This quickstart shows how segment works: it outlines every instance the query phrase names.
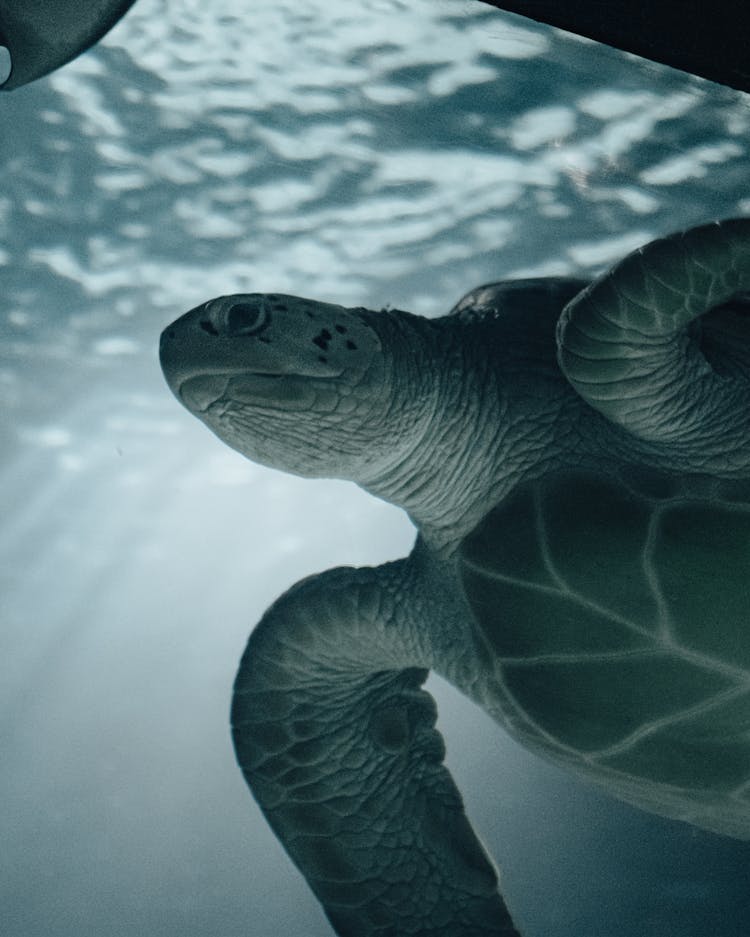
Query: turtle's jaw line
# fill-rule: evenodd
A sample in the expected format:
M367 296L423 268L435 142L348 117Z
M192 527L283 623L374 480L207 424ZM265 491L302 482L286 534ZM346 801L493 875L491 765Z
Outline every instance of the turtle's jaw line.
M210 408L224 397L231 379L229 375L204 375L192 376L182 381L177 389L177 395L182 404L190 411L196 414L206 413Z
M233 403L242 404L250 404L263 401L278 395L283 397L282 383L285 379L291 383L299 381L304 384L319 383L340 377L343 372L307 374L299 372L259 371L240 374L233 373L217 374L204 373L191 376L180 383L177 396L186 408L195 414L205 414L218 405L225 409Z

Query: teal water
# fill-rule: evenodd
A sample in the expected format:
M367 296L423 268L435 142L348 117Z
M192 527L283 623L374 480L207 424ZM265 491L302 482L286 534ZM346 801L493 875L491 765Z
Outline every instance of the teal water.
M181 937L323 937L332 933L317 905L268 830L234 765L227 724L230 687L247 633L269 602L301 575L342 563L376 563L408 551L413 534L405 517L346 484L299 481L249 464L217 443L172 400L155 358L159 332L179 313L220 292L275 290L377 308L389 304L432 316L446 311L463 292L489 279L544 274L589 275L656 235L750 209L746 96L508 15L471 0L256 1L141 0L101 45L58 73L0 99L0 340L0 800L0 889L4 929L11 937L177 935ZM645 816L594 793L522 753L491 722L435 680L451 765L477 829L501 867L504 892L526 937L746 937L750 910L750 847Z

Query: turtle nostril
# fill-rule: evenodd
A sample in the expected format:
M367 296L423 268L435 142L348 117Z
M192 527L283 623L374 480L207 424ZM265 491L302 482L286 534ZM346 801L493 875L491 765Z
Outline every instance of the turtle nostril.
M219 334L217 330L210 320L200 320L200 327L206 332L211 335L216 336Z
M226 321L227 331L230 336L240 336L253 335L263 330L269 322L269 316L263 303L236 302L227 310Z

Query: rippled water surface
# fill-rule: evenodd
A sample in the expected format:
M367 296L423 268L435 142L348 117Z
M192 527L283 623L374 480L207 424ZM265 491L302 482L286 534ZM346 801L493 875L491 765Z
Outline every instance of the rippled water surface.
M331 934L319 908L269 832L234 765L226 722L231 681L248 632L269 602L301 575L340 563L375 563L408 551L414 534L404 516L344 483L300 481L251 465L220 445L176 405L162 381L155 353L160 330L178 314L219 293L271 290L378 308L389 304L431 316L445 312L463 292L489 279L538 274L591 274L653 236L717 217L749 212L747 97L466 0L256 1L141 0L98 48L43 81L0 98L0 273L3 302L0 312L0 720L3 740L0 875L5 932L14 937L64 937L84 934L222 937ZM451 763L480 833L501 866L504 890L526 937L746 937L750 910L750 848L649 817L594 794L519 751L484 717L435 680Z

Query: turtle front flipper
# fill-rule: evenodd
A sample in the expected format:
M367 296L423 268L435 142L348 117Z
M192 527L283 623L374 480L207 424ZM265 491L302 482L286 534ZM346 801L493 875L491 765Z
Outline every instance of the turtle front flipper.
M640 438L654 442L699 444L709 470L713 455L737 467L750 465L750 374L720 374L705 357L690 323L750 287L750 219L732 219L695 228L648 244L624 259L569 303L558 323L558 353L560 366L571 384L585 400L611 420Z
M411 935L465 937L519 937L497 888L496 872L465 817L460 794L443 763L444 743L435 727L436 707L430 695L420 688L428 672L418 665L426 656L409 643L414 630L400 627L396 617L403 603L404 560L375 569L336 569L297 584L271 607L251 636L235 684L232 717L235 750L245 778L275 832L321 902L337 934L348 937Z

